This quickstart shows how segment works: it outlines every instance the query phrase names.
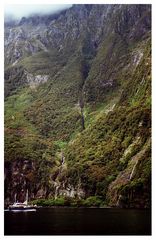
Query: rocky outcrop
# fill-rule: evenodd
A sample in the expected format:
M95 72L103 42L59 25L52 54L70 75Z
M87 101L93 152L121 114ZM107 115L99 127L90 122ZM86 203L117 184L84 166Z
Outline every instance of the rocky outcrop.
M151 139L148 139L147 141L140 151L130 159L126 168L121 172L119 174L115 180L109 186L107 194L107 199L108 199L111 206L124 207L132 207L139 206L139 203L141 207L148 207L146 204L146 197L144 200L143 195L141 195L140 189L135 189L135 182L136 180L136 185L138 184L136 176L137 174L137 168L141 163L143 159L143 157L149 149L151 144ZM127 187L127 192L123 191L124 187ZM129 148L124 155L126 155L130 150L130 148ZM150 195L150 188L148 194ZM134 146L136 143L134 143L133 148ZM132 150L132 146L131 144L131 148ZM129 190L128 188L129 185Z
M16 90L20 87L22 86L22 87L26 85L27 85L27 79L25 71L23 67L21 66L12 66L14 67L9 67L9 68L5 70L5 76L4 74L5 82L5 90L4 88L5 93L5 97L9 96L10 95Z
M25 72L27 79L27 83L31 86L29 87L33 89L36 88L39 84L47 82L49 77L48 75L38 75L34 76L33 74L26 72Z
M56 198L61 196L66 197L74 198L78 198L80 199L85 197L85 191L82 189L80 181L77 186L74 186L70 183L69 182L67 178L62 179L64 180L60 180L58 179L62 177L61 174L62 165L60 165L60 168L57 175L56 175L54 180L53 181L54 176L49 176L49 187L47 184L47 186L37 181L40 180L36 177L37 171L37 167L34 162L27 160L21 161L23 160L19 160L12 163L10 163L6 162L5 167L5 205L7 206L13 202L16 194L16 200L22 202L26 199L25 198L27 190L28 190L29 194L29 201L35 199L40 199L53 197Z
M32 196L34 195L33 189L34 187L32 183L34 178L34 174L35 168L34 163L28 160L23 160L25 161L20 160L12 163L6 163L5 166L5 180L6 196L7 202L13 202L15 194L18 201L24 201L25 199L27 189L29 189L29 193L31 197Z
M69 9L64 11L55 17L56 16L48 16L42 17L38 16L30 18L24 18L15 26L11 28L9 25L5 29L5 59L7 64L12 64L26 55L30 55L40 51L47 51L48 48L56 48L59 50L64 50L67 46L73 48L73 45L85 34L85 38L93 49L98 47L101 41L107 37L112 32L122 35L124 34L126 38L133 40L136 36L136 31L140 38L143 36L147 30L150 30L150 19L148 13L150 13L150 5L127 6L117 5L98 5L74 5ZM116 19L116 24L110 22L110 17L112 13ZM141 20L144 23L140 23L140 18ZM126 29L126 36L125 34Z

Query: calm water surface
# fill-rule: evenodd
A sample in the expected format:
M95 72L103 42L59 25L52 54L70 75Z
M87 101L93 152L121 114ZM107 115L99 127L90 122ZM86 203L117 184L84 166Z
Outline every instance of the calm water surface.
M122 209L82 208L41 208L34 212L21 212L15 213L6 211L4 215L5 227L4 234L7 235L151 235L151 217L150 210Z

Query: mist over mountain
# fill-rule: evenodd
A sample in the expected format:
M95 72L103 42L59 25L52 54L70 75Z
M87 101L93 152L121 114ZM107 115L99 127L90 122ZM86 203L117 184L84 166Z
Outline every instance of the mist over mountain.
M57 13L62 11L63 10L70 8L73 5L69 4L50 4L52 5L44 4L25 4L19 5L21 4L16 4L12 5L5 5L5 21L8 21L12 19L20 20L23 17L29 17L35 15L44 15Z
M149 208L151 204L151 5L90 4L72 5L69 9L51 14L34 15L23 17L17 21L10 19L5 25L5 204L12 202L16 193L20 202L24 200L25 194L28 188L30 197L36 204L46 205L54 204L78 206L105 206Z

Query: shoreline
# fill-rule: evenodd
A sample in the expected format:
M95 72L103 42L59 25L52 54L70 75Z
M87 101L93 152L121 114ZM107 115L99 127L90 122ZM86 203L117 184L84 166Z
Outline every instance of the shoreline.
M135 210L151 210L151 208L135 208L137 207L127 208L122 207L108 206L101 207L95 206L87 206L89 207L85 206L37 206L34 208L39 209L45 209L49 208L53 209L60 208L72 208L77 209L75 208L80 209L117 209L130 210L134 209ZM11 211L7 208L4 208L4 211Z

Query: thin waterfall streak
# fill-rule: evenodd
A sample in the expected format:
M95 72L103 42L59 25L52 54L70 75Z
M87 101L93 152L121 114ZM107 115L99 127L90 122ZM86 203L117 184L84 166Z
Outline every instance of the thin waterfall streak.
M133 167L132 171L130 175L130 181L132 179L136 166L138 162L137 160L135 164Z

